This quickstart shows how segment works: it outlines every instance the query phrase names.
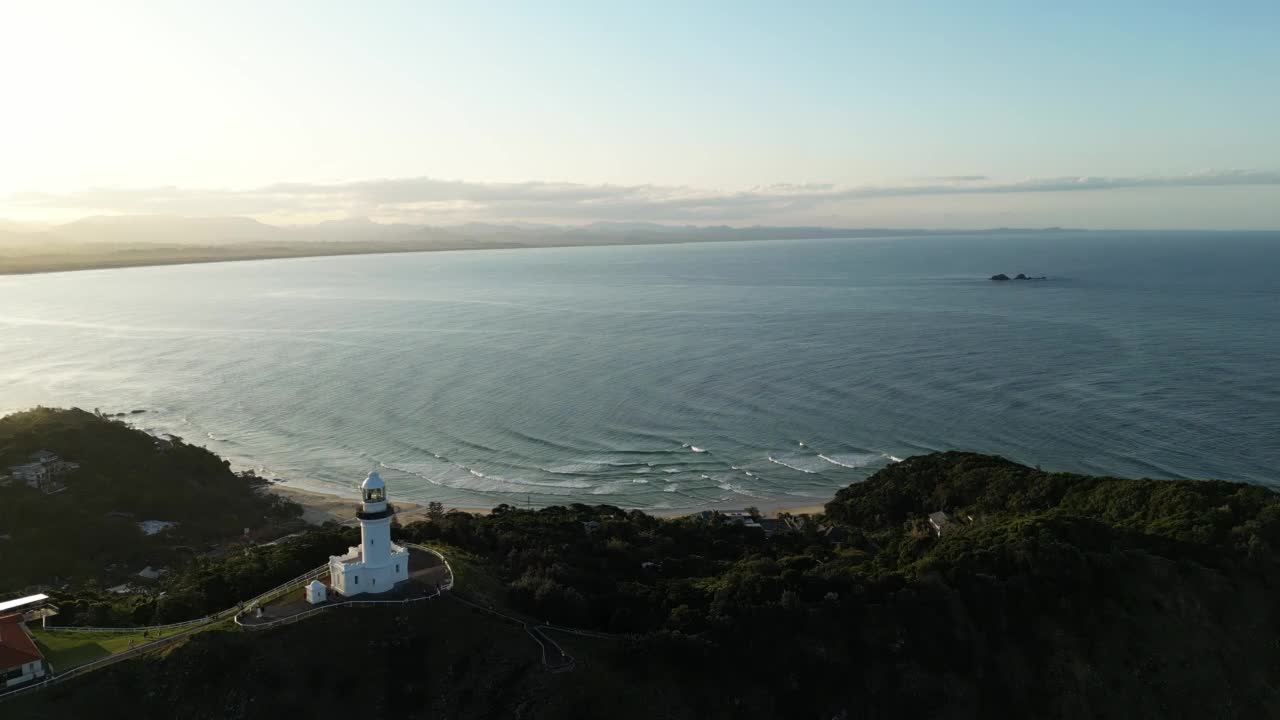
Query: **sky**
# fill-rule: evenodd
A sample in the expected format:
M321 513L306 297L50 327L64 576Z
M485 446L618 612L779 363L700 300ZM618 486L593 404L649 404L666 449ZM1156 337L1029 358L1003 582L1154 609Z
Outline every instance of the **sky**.
M928 227L1008 226L1280 228L1280 3L1272 2L674 3L184 2L0 1L0 217L29 222L61 222L96 214L244 215L283 225L366 216L382 222L591 221Z

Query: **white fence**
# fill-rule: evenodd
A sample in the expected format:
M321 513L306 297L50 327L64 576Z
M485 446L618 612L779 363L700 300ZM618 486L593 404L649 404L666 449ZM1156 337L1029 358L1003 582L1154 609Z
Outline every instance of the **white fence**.
M454 586L455 578L451 565L442 553L432 548L420 544L406 543L406 546L412 548L434 555L440 559L447 571L448 576L447 581L440 586L442 590L452 590Z
M261 623L242 623L238 614L233 621L242 628L249 630L261 630L288 625L327 610L343 607L404 606L410 604L432 599L441 596L444 588L442 584L441 590L427 596L398 600L351 600L318 606L297 614Z
M442 553L432 548L418 544L406 543L405 546L434 555L441 560L447 572L446 582L440 583L436 592L422 597L397 600L381 600L359 599L327 604L315 607L294 615L261 623L241 623L239 613L235 616L234 621L240 627L249 630L260 630L283 626L311 617L326 610L344 607L402 606L439 597L445 591L452 590L455 580L451 565ZM246 608L258 602L263 596L245 604ZM305 576L290 582L295 583L309 578ZM269 591L265 596L274 591ZM327 565L320 569L326 569Z
M232 614L239 612L240 607L235 607L199 619L166 625L148 626L115 627L61 626L45 626L44 630L62 632L105 633L123 633L160 632L203 625L222 620ZM328 568L328 562L275 587L240 605L246 606L265 601L308 581L320 577Z
M203 617L199 619L166 625L150 626L120 627L65 626L46 626L42 629L49 631L98 634L103 633L117 633L121 634L132 633L138 633L146 631L153 632L158 632L199 625L206 624L216 618L216 615Z
M202 626L193 626L169 636L136 646L128 650L99 659L47 677L40 682L25 684L5 692L0 692L0 702L20 693L36 691L92 671L98 670L146 652L168 643L184 637L200 629Z

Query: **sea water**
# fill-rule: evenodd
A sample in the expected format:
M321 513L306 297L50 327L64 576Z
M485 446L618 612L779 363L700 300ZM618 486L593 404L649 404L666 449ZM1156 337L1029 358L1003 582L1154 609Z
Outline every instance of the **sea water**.
M1162 478L1221 478L1277 485L1280 466L1280 235L1272 233L1005 232L978 235L419 253L124 269L0 278L0 412L40 405L147 411L130 417L140 428L175 434L273 478L316 489L349 492L370 469L379 468L397 498L465 506L586 502L668 511L709 507L810 505L900 458L945 448L989 452L1048 469ZM987 277L999 273L1049 276L1047 280L994 282Z

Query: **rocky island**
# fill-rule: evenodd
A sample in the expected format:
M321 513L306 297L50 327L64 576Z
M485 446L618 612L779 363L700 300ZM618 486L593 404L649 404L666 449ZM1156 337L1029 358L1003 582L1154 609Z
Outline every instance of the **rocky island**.
M1047 276L1028 276L1023 273L1018 273L1015 277L1011 278L1008 275L1001 273L991 276L990 280L995 281L1025 280L1047 280Z

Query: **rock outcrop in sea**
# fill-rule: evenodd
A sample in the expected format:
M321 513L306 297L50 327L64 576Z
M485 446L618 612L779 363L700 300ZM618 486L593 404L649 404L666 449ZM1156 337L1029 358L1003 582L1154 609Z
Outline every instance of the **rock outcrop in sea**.
M1019 272L1012 280L1047 280L1047 276L1031 277ZM1007 281L1011 280L1010 276L1000 273L995 275L991 276L990 280L995 281Z

